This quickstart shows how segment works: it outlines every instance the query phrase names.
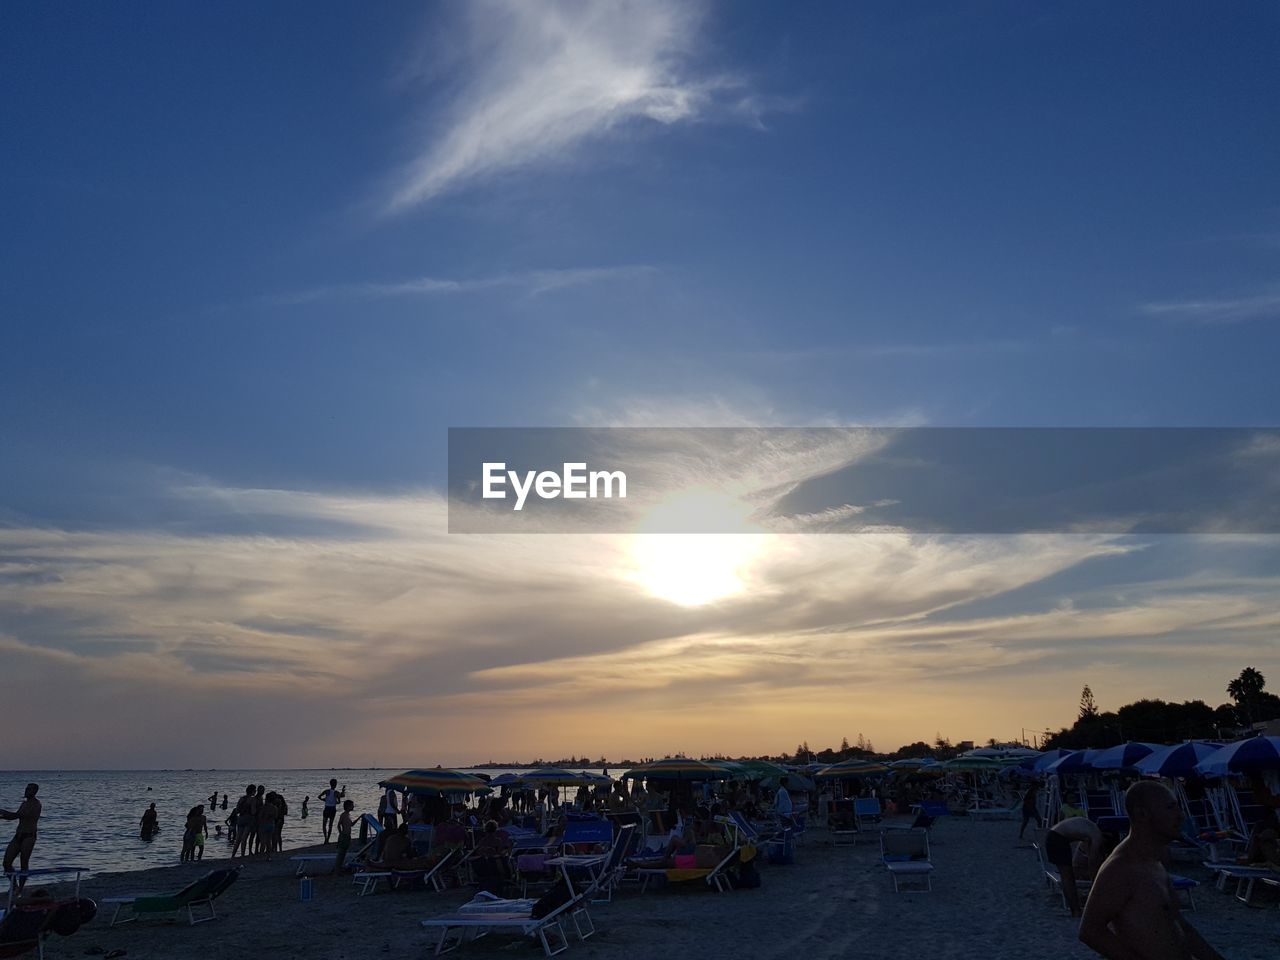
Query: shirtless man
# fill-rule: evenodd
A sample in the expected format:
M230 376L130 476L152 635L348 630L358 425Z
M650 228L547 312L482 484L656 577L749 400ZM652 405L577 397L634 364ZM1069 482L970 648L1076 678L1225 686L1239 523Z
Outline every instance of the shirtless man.
M1179 838L1183 816L1177 800L1160 782L1140 781L1128 789L1124 802L1130 821L1130 832L1105 862L1092 888L1079 930L1079 939L1108 960L1226 960L1181 916L1164 863L1169 843Z
M3 858L3 871L7 874L12 871L15 858L20 858L20 870L24 872L29 869L29 862L37 837L37 824L43 807L36 797L39 788L37 783L29 783L26 787L23 801L16 811L0 810L0 818L18 821L16 832L6 848ZM26 877L18 878L16 886L20 892L25 886Z
M1087 849L1089 877L1095 876L1104 857L1104 838L1098 827L1085 817L1072 817L1055 824L1045 835L1045 859L1058 868L1062 883L1062 889L1072 916L1079 917L1082 912L1079 897L1072 845L1075 841L1084 844Z

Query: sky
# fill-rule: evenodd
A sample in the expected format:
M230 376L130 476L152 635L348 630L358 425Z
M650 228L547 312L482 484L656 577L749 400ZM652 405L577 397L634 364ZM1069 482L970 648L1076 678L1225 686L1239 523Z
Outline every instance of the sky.
M1275 357L1280 353L1280 11L1272 4L1129 6L1110 4L552 2L248 4L19 2L0 5L0 700L25 729L0 755L3 767L420 766L541 757L776 754L866 737L882 750L920 739L1013 739L1072 723L1084 683L1107 710L1143 696L1225 702L1227 681L1251 665L1280 685L1280 541L1236 531L820 534L751 526L752 510L791 501L857 459L840 441L715 451L734 482L665 491L693 514L723 510L738 534L450 532L448 429L471 427L988 427L1263 428L1280 423ZM1258 482L1276 492L1271 460Z

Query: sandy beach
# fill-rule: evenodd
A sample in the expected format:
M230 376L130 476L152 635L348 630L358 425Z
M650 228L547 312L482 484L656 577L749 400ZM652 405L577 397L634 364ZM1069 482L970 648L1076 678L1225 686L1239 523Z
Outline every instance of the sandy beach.
M698 885L639 893L627 884L611 903L591 907L597 934L583 943L574 938L566 955L582 958L695 955L712 960L795 957L817 960L858 955L887 958L1086 958L1096 956L1075 939L1075 924L1041 880L1034 850L1015 846L1016 823L972 822L959 817L935 825L932 850L935 869L932 892L894 892L872 836L857 845L835 844L823 829L810 830L793 865L765 865L761 888L717 894ZM312 960L355 960L378 955L423 957L429 953L430 938L416 921L449 911L472 897L472 889L393 891L358 898L350 878L316 877L313 901L303 902L288 858L247 863L239 882L218 902L218 920L192 927L183 922L151 919L109 928L110 907L71 938L51 937L45 949L50 960L125 950L131 960L247 960L265 957L306 957ZM1203 881L1196 893L1195 925L1229 960L1274 960L1280 950L1280 913L1273 894L1257 897L1263 907L1249 907L1213 888L1204 869L1188 864L1179 869ZM93 877L84 882L81 894L96 899L138 892L172 892L224 860ZM456 956L534 956L525 940L498 934L468 945Z

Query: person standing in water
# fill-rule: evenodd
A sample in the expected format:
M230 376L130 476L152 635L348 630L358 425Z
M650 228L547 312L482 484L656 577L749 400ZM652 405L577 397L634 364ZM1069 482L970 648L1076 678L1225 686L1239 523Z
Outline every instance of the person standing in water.
M158 816L155 803L151 803L149 807L144 813L140 821L140 838L144 841L151 841L158 831Z

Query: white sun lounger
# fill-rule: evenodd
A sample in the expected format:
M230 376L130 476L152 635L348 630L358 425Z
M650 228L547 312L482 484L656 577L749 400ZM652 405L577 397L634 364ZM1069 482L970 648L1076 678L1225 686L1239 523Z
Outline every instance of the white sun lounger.
M528 900L503 901L481 893L469 904L464 904L457 912L421 921L422 927L439 931L433 954L437 956L494 931L509 930L535 939L542 947L547 958L567 950L568 940L561 920L566 915L571 918L580 941L588 938L596 931L580 893L540 919L532 917Z

